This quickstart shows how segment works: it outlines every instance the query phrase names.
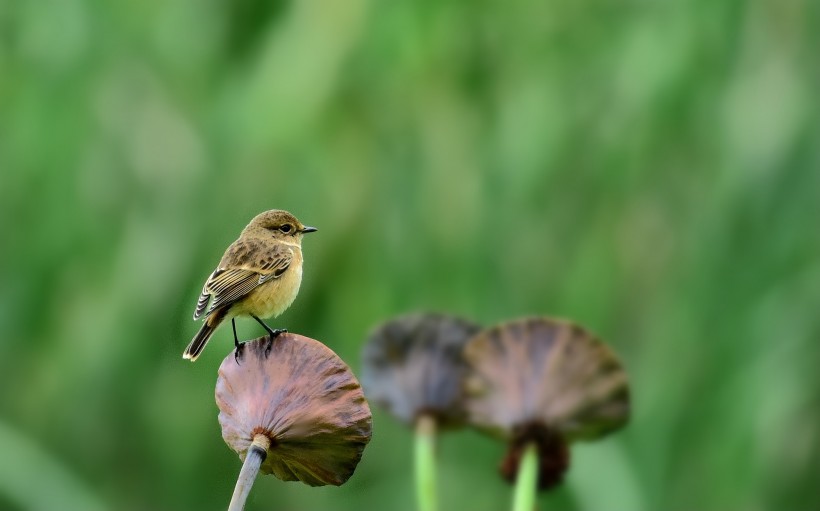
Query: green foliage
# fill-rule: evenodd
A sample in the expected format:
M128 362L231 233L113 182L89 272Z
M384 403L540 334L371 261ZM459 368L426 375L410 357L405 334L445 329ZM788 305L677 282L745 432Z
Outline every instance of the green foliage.
M565 486L541 498L543 508L575 510L820 509L815 480L820 468L819 294L820 284L820 134L817 3L804 1L542 2L366 1L258 2L46 0L0 2L0 426L6 438L20 438L19 456L0 456L1 473L41 473L46 489L58 473L66 507L91 502L119 510L219 509L227 505L241 463L220 439L213 393L217 365L232 346L230 329L221 330L196 365L180 358L197 325L191 319L198 291L224 250L254 213L284 207L321 231L305 240L305 280L293 308L270 324L322 340L358 370L360 347L370 326L394 314L418 309L450 311L486 323L532 313L571 317L606 339L621 356L632 377L634 419L628 429L598 444L576 448ZM258 480L247 509L413 509L412 434L376 412L373 441L349 484L319 489L267 479ZM506 509L512 493L495 474L504 447L471 433L442 436L437 464L440 509ZM0 483L0 508L39 509L44 501ZM262 334L253 320L237 325L244 339Z

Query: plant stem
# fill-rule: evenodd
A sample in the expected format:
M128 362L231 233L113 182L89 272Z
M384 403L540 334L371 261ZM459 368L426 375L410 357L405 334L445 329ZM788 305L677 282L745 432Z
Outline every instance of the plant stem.
M262 463L266 458L270 444L270 440L267 436L260 434L256 434L248 450L234 490L228 511L243 511L246 501Z
M536 445L532 443L526 445L520 463L514 491L513 511L535 511L536 484L538 477L538 459Z
M415 471L418 511L435 511L437 507L436 499L434 454L436 427L435 419L429 415L422 415L417 419L416 426L415 457Z

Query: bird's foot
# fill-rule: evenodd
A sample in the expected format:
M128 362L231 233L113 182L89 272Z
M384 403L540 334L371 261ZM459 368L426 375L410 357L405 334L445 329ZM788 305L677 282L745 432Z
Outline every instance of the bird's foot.
M237 364L241 366L241 360L243 356L244 352L244 344L246 343L240 343L236 342L235 345L234 357Z
M288 332L288 329L277 329L270 331L268 336L267 341L265 352L266 356L270 353L273 343L274 339L280 335Z

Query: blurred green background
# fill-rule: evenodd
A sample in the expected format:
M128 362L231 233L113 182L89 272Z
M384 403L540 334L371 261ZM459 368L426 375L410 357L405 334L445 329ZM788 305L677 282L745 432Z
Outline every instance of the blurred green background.
M621 355L633 379L634 413L630 427L598 443L576 446L566 484L541 499L541 508L590 511L820 509L816 480L820 471L820 235L820 3L807 0L763 1L397 1L3 0L0 8L0 510L162 510L226 508L241 462L222 442L213 395L217 366L231 348L231 329L221 329L196 365L180 358L197 326L190 318L202 283L247 221L261 210L284 207L321 231L305 240L306 266L302 292L291 309L271 324L323 340L359 372L361 343L376 321L415 309L453 312L486 324L535 312L572 318L598 333ZM256 483L248 510L413 510L410 432L375 410L374 436L354 477L343 488L310 488L265 477ZM443 437L439 452L442 509L496 510L507 508L511 493L495 472L504 447L467 431ZM237 325L244 339L263 334L251 320Z

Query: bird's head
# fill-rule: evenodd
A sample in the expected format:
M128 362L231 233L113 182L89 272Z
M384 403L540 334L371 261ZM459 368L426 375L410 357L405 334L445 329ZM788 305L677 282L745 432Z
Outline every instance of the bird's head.
M297 218L287 211L283 210L271 210L262 213L253 218L243 232L244 233L262 234L272 236L277 239L286 240L294 239L299 241L304 233L315 232L316 228L303 225Z

